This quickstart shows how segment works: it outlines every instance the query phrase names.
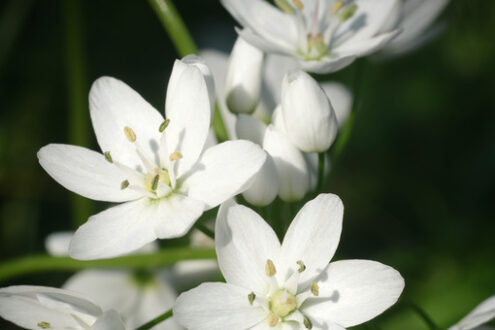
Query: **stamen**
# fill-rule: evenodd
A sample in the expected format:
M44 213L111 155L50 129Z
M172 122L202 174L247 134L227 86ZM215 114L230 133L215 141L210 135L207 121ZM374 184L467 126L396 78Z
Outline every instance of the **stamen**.
M306 267L304 263L300 260L296 262L300 267L299 266L298 272L301 273L306 269Z
M268 319L268 323L270 327L275 327L277 324L279 319L278 316L272 313L272 314L269 315Z
M132 128L128 127L130 126L125 126L124 129L124 133L129 142L135 142L136 140L136 135Z
M123 182L122 180L121 186L121 190L123 190L127 188L127 186L128 188L130 184L128 180L124 180Z
M113 161L110 151L105 151L107 152L104 152L105 159L110 163L113 163Z
M315 296L318 296L319 294L319 287L317 283L316 282L312 282L310 288L311 293Z
M304 322L303 320L304 326L308 329L312 329L312 323L310 319L305 315L304 316Z
M344 9L344 10L339 16L339 20L342 22L344 22L350 18L354 15L358 8L359 7L355 4L354 4Z
M179 152L172 152L174 153L170 154L169 159L172 161L178 160L182 158L182 154Z
M294 10L287 0L274 0L274 3L283 11L288 14L292 15L294 14Z
M158 188L159 179L160 177L159 175L155 175L153 178L151 186L151 190L154 191Z
M336 14L340 9L343 5L344 4L343 1L339 1L337 2L336 2L333 8L333 13Z
M299 0L292 0L294 5L300 10L298 11L302 11L304 8L304 7L303 3Z
M251 292L248 296L248 300L251 306L252 304L253 306L253 303L256 297L256 294L253 292Z
M38 323L37 322L37 326L43 329L47 329L51 327L51 324L48 322L43 321Z
M164 132L164 131L168 126L170 122L170 119L166 119L159 127L159 131L160 133Z
M265 272L268 277L271 277L275 275L276 273L276 269L274 264L272 260L268 259L266 262L265 268Z

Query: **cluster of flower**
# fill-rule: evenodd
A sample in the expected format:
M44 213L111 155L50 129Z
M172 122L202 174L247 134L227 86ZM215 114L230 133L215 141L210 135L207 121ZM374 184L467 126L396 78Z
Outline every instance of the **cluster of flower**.
M216 220L214 244L219 261L181 261L166 271L133 273L126 270L85 270L71 277L62 289L33 286L14 286L0 289L0 316L28 329L128 329L141 325L173 306L173 317L155 327L171 329L344 329L367 321L382 313L397 301L404 287L404 280L396 270L379 262L364 260L345 260L330 262L336 250L342 230L343 204L337 195L321 193L302 207L291 223L281 244L273 229L253 210L234 201L235 196L242 193L244 201L255 206L269 206L277 196L284 202L300 201L311 191L315 192L328 168L324 168L325 156L349 114L352 96L345 87L336 83L319 83L307 72L330 73L349 65L357 58L381 51L382 57L401 54L424 42L436 29L424 33L446 4L448 0L274 0L275 6L263 0L221 0L224 6L242 26L228 63L225 55L206 50L201 57L191 55L176 61L168 84L164 117L125 83L110 77L99 78L92 86L89 97L91 120L102 153L71 145L51 144L42 148L38 154L41 166L59 183L71 191L91 199L120 204L90 217L74 234L51 236L47 242L48 250L55 255L69 254L72 258L83 260L111 258L131 253L145 253L157 249L153 241L185 236L205 211L220 206ZM495 317L495 300L492 296L451 329L472 329ZM217 100L231 140L218 144L210 128ZM227 283L204 283L175 297L174 287L215 277L218 267Z

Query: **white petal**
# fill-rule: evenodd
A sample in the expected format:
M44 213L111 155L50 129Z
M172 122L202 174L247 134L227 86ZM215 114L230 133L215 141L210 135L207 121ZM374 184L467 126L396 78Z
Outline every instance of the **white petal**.
M259 145L263 145L263 141L266 128L266 125L261 121L257 119L250 115L240 114L237 119L236 126L236 132L239 139L243 139L248 140L255 143Z
M142 163L135 150L135 146L126 139L124 132L124 127L128 126L135 132L139 145L150 158L155 159L160 138L159 127L163 120L163 116L147 102L136 92L122 81L109 77L102 77L95 81L91 88L89 97L91 118L98 142L103 152L110 151L113 159L133 168L142 168Z
M468 330L473 329L485 323L487 323L491 320L495 318L495 295L483 301L481 304L480 304L460 321L448 330Z
M69 252L72 258L83 260L110 258L132 252L138 249L157 238L155 231L154 211L153 202L146 198L122 204L118 206L112 207L89 218L89 220L77 230L71 243Z
M53 288L37 286L13 286L0 289L0 316L7 320L27 329L40 329L37 323L45 322L49 323L52 328L57 328L80 329L80 323L71 315L75 315L85 321L88 325L92 324L101 313L101 309L79 294L65 290Z
M272 116L272 124L278 132L283 133L281 134L287 135L287 129L285 125L285 119L284 121L281 105L278 105L275 109Z
M177 194L174 194L152 205L155 207L154 216L157 222L155 230L158 238L171 238L180 237L186 234L203 212L205 208L204 203L189 197Z
M336 53L343 55L351 54L359 57L366 56L375 52L380 49L385 45L391 40L395 38L402 31L398 30L395 30L390 32L382 34L372 38L361 40L354 42L350 41L343 44L335 49Z
M206 150L196 165L191 171L191 175L184 180L182 187L190 197L202 201L210 208L214 207L248 188L250 181L263 165L266 159L266 154L260 147L251 142L242 140L235 140L222 143Z
M338 126L333 108L327 96L315 80L306 73L300 70L295 70L287 73L284 79L282 90L282 111L288 136L294 145L304 152L323 152L327 150L334 140L338 129Z
M225 96L227 104L230 110L235 113L252 113L255 109L260 99L260 94L262 79L262 71L264 55L262 51L242 39L238 37L230 56L226 81L226 85Z
M249 28L239 29L241 28L235 28L235 29L239 36L252 45L263 51L267 53L278 54L283 55L296 56L297 54L295 47L283 42L278 42L282 40L272 40L268 34L258 34L254 31Z
M126 174L119 169L114 165L108 162L103 155L85 148L76 146L59 144L50 144L40 149L38 156L40 164L46 172L60 184L69 190L85 197L97 200L113 202L122 202L140 198L141 194L130 189L121 190L121 183L127 179Z
M204 146L208 134L211 118L211 107L207 84L200 69L193 64L188 64L181 61L176 61L168 85L166 101L166 116L170 123L165 131L168 151L171 153L178 152L182 153L182 158L177 161L176 177L179 177L189 170L197 160Z
M299 289L304 289L306 285L323 271L327 266L334 254L339 242L342 229L343 211L343 203L337 195L329 194L320 194L314 199L306 203L293 220L284 238L282 245L281 259L282 267L280 272L280 276L284 282L294 272L299 268L297 261L302 261L306 266L306 270L300 274L299 282L301 283Z
M347 328L367 321L382 313L396 302L404 287L404 281L400 274L394 269L378 262L366 260L345 260L331 263L317 282L319 286L319 298L309 298L303 305L303 312L311 318L320 322L334 323Z
M185 64L192 65L198 68L202 73L206 83L208 91L210 107L210 118L213 118L215 105L215 80L212 72L207 64L202 58L195 55L186 55L182 60Z
M110 330L108 329L117 330L126 330L126 326L125 326L123 321L119 314L114 310L111 310L106 312L92 325L91 330Z
M300 65L302 69L306 71L311 72L322 74L332 73L342 69L347 66L351 64L356 59L357 55L353 54L334 54L334 56L323 59L319 61L306 61L300 60Z
M262 36L271 43L290 49L295 48L298 35L297 27L293 16L284 13L267 2L260 0L241 1L235 0L221 0L222 4L230 13L242 26L250 29L256 34Z
M220 208L216 223L215 233L217 254L219 266L227 282L244 288L259 294L265 294L268 288L270 282L265 270L265 266L268 259L277 261L280 248L280 243L274 231L257 213L246 207L232 203L225 203ZM275 267L279 266L275 263Z
M273 126L269 126L266 131L265 135L263 148L267 151L274 161L277 173L279 185L279 195L281 199L288 202L301 200L309 189L309 172L304 158L300 151L289 141L287 137L275 130Z
M261 307L255 307L250 305L248 298L250 291L230 284L220 283L204 283L196 288L183 293L178 298L174 308L174 316L178 322L188 329L193 330L220 330L247 329L266 318L266 314Z
M279 191L279 183L277 175L277 172L273 158L267 154L267 158L263 166L255 176L249 188L243 193L243 197L251 204L258 206L265 206L271 204L276 197Z
M350 90L344 85L340 83L336 82L324 82L320 84L322 88L328 97L333 107L339 127L342 127L351 112L352 102L352 94Z
M71 241L74 234L73 232L68 231L66 232L58 232L52 233L47 236L45 240L45 248L50 255L55 256L68 256L69 252L69 246Z

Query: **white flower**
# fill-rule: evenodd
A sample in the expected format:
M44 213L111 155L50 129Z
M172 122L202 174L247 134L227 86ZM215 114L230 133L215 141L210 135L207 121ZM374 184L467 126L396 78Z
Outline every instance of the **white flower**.
M298 59L300 65L304 70L320 73L327 73L336 71L350 64L358 57L369 55L382 47L399 33L397 29L389 32L397 15L398 0L278 0L274 2L280 7L275 7L263 0L221 0L222 4L241 25L245 29L237 31L240 36L257 47L269 53L278 53Z
M131 252L158 238L170 238L184 235L204 211L216 206L247 188L249 181L265 162L266 156L259 147L248 141L229 141L204 150L205 141L209 132L211 104L207 85L197 58L195 63L176 61L167 90L166 109L166 120L136 92L119 80L107 77L98 79L93 85L90 92L90 112L93 125L102 154L77 146L54 144L43 147L38 154L41 165L55 180L71 191L92 199L111 202L124 203L92 216L76 233L70 247L70 255L77 259L89 259L108 258Z
M401 9L398 27L402 29L402 33L389 42L383 49L383 54L387 56L397 56L411 51L421 46L430 40L442 30L443 24L433 24L436 19L447 5L450 0L402 0Z
M37 286L13 286L0 289L0 316L9 321L23 328L36 330L45 329L52 329L57 330L68 329L115 330L124 330L127 329L118 313L114 310L110 310L104 313L100 307L96 305L84 296L72 291L47 287Z
M256 108L259 102L262 79L262 71L264 54L260 50L246 42L242 38L238 38L234 46L230 56L226 80L226 88L225 95L226 103L230 110L235 113L252 113Z
M286 134L294 144L301 150L305 152L324 152L329 149L337 134L338 125L334 111L328 97L315 80L306 73L300 70L288 71L285 76L282 88L282 96L281 107Z
M189 329L215 330L270 329L342 329L365 322L380 314L397 301L404 287L404 280L396 270L378 262L365 260L346 260L329 263L338 245L342 227L343 205L336 195L322 194L301 208L290 226L281 245L275 233L260 216L248 208L238 205L222 205L216 224L216 248L220 268L227 283L205 283L180 295L174 308L174 315L180 324Z
M449 330L469 330L473 329L480 330L486 330L495 329L495 328L487 326L482 325L486 323L495 318L495 295L486 299L473 310L466 316L456 324L449 328Z

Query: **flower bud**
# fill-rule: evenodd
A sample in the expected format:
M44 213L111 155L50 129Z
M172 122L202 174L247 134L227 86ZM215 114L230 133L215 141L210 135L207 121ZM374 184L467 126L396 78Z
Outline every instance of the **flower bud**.
M192 65L198 68L201 72L205 80L207 87L209 100L210 102L211 118L213 118L214 111L215 105L215 88L214 79L212 73L210 69L203 60L203 59L195 55L186 55L181 61L188 65Z
M327 96L315 80L306 73L300 70L288 71L284 78L282 89L282 112L288 137L294 145L304 152L323 152L328 150L334 140L337 133L338 126L333 108Z
M339 128L343 126L349 116L351 112L353 99L352 94L348 88L341 83L333 82L325 82L321 84L322 89L324 90L330 101L333 107L336 117Z
M226 80L226 86L225 91L226 103L231 112L236 113L251 113L255 110L260 98L260 93L262 80L263 52L245 41L241 38L238 38L233 48L230 58Z

